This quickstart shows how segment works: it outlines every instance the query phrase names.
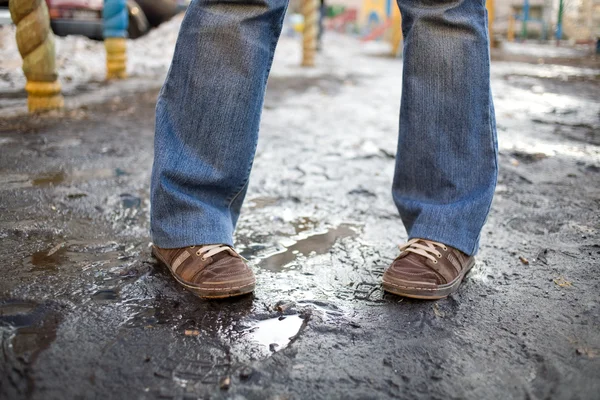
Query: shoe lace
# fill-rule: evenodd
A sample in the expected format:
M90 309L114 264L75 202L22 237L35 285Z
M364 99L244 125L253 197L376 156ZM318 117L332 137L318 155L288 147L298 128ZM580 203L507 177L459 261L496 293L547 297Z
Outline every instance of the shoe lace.
M418 238L414 238L403 244L398 246L401 252L409 252L417 254L425 257L430 260L435 264L438 263L437 259L442 258L442 255L436 247L442 248L445 251L447 251L447 247L443 244L438 242Z
M239 255L230 247L226 245L222 244L215 244L213 245L208 245L200 246L196 252L196 255L202 257L202 260L204 260L215 255L223 252L227 252L234 257ZM191 248L195 248L198 246L191 246Z

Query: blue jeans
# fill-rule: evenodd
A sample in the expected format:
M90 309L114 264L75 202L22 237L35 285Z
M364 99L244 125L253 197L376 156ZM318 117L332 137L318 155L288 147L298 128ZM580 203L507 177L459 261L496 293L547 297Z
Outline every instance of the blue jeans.
M232 237L246 192L257 143L259 124L266 84L288 0L193 0L183 21L170 71L160 93L156 109L155 155L151 187L151 219L152 239L159 247L170 248L213 243L233 244ZM494 114L490 87L489 56L485 0L398 0L403 17L404 61L400 130L392 195L409 236L439 241L473 255L477 251L480 233L490 208L497 177L497 149Z

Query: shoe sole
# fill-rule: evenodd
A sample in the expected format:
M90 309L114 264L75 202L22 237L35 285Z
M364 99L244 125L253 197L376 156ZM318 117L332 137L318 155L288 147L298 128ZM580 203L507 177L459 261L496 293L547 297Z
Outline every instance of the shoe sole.
M255 289L255 279L250 283L245 283L245 280L221 282L214 282L215 285L227 283L233 285L228 287L216 288L203 288L192 285L181 280L170 267L168 263L152 247L152 254L156 259L160 261L162 265L166 267L177 282L195 295L203 299L221 299L246 295L252 293ZM246 284L235 286L237 282Z
M410 281L404 281L400 284L383 280L383 290L392 294L409 298L428 300L436 300L445 298L458 290L465 277L475 264L474 258L471 263L451 282L443 285L438 285L435 289L410 286Z

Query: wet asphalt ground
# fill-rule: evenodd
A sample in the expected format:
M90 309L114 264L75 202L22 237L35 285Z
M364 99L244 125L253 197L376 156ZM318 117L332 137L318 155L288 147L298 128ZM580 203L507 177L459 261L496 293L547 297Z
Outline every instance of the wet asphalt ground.
M600 394L600 109L598 72L574 68L498 63L493 75L500 143L500 178L490 217L484 229L478 263L458 293L437 302L414 301L382 293L381 275L407 237L389 195L394 160L399 92L399 60L363 53L356 64L342 66L336 55L322 56L321 68L307 73L276 61L265 104L260 142L248 195L235 241L258 275L255 295L224 301L201 301L179 286L149 254L149 188L156 88L115 97L105 102L41 116L19 116L0 119L0 339L0 399L119 398L164 399L389 399L598 399Z

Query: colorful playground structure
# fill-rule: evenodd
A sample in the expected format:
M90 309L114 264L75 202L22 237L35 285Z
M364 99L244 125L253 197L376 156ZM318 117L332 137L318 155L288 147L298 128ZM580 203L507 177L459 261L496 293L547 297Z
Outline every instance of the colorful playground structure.
M22 68L27 80L25 88L28 94L28 110L34 111L48 110L62 108L64 104L64 100L61 94L61 86L58 81L58 77L55 60L55 51L54 36L50 26L48 10L45 0L12 0L9 4L10 13L13 21L17 25L16 38L19 52L23 60Z
M365 42L382 38L389 41L391 45L391 52L392 56L398 56L400 51L401 45L403 39L401 26L402 20L400 12L395 0L364 0L361 10L358 16L358 22L362 29L366 33L361 40Z
M361 41L369 41L383 38L388 40L391 44L391 54L398 57L403 39L401 30L402 19L399 9L395 0L364 0L362 7L358 15L357 22L365 33ZM488 14L490 38L493 38L494 4L494 0L486 0L486 6ZM491 40L492 46L495 42Z
M45 0L11 0L9 4L11 18L17 27L16 36L17 45L23 61L22 69L27 80L26 89L28 96L28 111L33 112L47 111L64 107L64 100L58 78L54 40L54 35L51 28L48 8ZM106 80L127 78L126 67L126 52L129 18L126 0L105 0L102 12L104 41L106 52ZM319 6L319 0L302 0L302 11L304 16L303 31L303 52L302 65L310 67L315 65L315 56L317 49Z
M126 77L126 39L128 35L128 28L129 18L126 0L105 0L102 12L103 18L103 34L106 53L107 79L122 79Z
M319 9L318 0L302 0L302 13L304 18L303 27L303 52L301 65L307 67L313 67L315 64L315 60L317 48Z
M23 64L22 68L27 81L25 89L28 95L28 108L30 112L44 111L63 108L64 104L56 66L54 35L50 27L49 11L45 0L11 0L9 4L11 18L17 27L16 38L19 51L23 59ZM103 9L104 29L104 40L107 53L107 79L122 78L126 77L126 45L128 18L126 0L105 0Z
M17 27L16 38L19 51L23 59L23 71L27 81L25 88L28 94L28 109L32 112L62 108L64 104L57 72L55 57L54 35L50 27L48 7L45 0L11 0L9 4L11 17ZM329 30L359 34L362 41L385 40L390 42L392 56L399 56L402 46L402 17L395 0L364 0L360 9L329 7L328 18L324 23ZM121 79L126 78L128 23L127 0L104 0L104 7L102 12L104 41L106 52L106 79ZM302 66L314 67L320 31L320 21L319 14L325 10L323 0L300 0L302 16L294 24L294 28L302 32ZM537 15L534 8L530 9L530 0L523 0L517 6L513 5L508 20L507 39L512 42L517 35L515 31L516 21L520 22L520 38L528 38L528 24L540 24L543 39L547 36L548 23ZM487 0L488 24L491 39L489 44L494 45L494 33L495 9L494 0ZM563 17L564 11L563 0L558 0L558 13L555 34L556 39L560 40L563 35ZM597 51L600 52L600 39L597 39ZM591 0L600 7L600 0Z

